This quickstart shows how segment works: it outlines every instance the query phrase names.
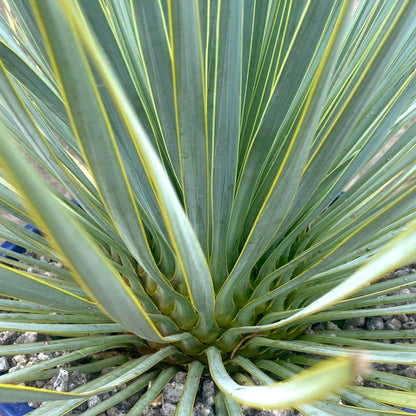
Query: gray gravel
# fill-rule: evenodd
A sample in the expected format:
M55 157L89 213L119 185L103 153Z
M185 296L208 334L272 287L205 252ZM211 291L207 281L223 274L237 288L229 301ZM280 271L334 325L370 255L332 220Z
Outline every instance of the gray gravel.
M362 317L346 320L343 324L343 329L360 329L377 330L386 329L395 330L416 328L416 315L402 315L400 316L383 316L366 318ZM182 393L187 373L180 372L167 384L160 397L160 401L147 407L141 415L145 416L173 416ZM30 383L35 387L52 389L58 391L70 391L90 380L92 375L75 372L71 374L64 368L60 368L57 374L50 380L42 380ZM0 374L16 371L17 369L32 365L37 362L46 360L67 353L65 352L42 353L0 357ZM209 378L202 382L196 398L193 416L215 416L214 393L214 383ZM32 332L19 333L11 331L2 331L0 335L0 344L20 344L41 341L47 341L51 338ZM123 402L99 414L99 416L125 416L145 391L141 391ZM66 415L73 416L80 415L89 408L93 407L126 387L123 385L111 391L91 398L80 406ZM375 369L386 371L416 379L416 366L390 365L376 365ZM248 408L243 406L242 411L245 416L297 416L301 414L294 410L276 411L261 411ZM335 331L339 329L338 323L330 322L325 322L309 328L308 332L321 329L329 329ZM415 272L414 267L407 267L394 272L391 277L399 276ZM401 290L404 293L416 293L416 287ZM38 407L42 403L29 403L33 408ZM104 369L102 373L103 375L111 369ZM416 342L415 338L409 342ZM393 339L385 342L394 342ZM370 386L374 384L370 382Z

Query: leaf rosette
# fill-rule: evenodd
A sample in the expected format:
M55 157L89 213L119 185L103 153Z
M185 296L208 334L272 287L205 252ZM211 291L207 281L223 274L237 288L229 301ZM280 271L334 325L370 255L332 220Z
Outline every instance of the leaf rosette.
M180 368L187 368L188 376L176 415L191 414L199 382L209 373L217 386L215 405L217 414L241 415L240 404L262 409L297 408L303 415L336 415L403 414L397 406L416 407L412 379L366 368L368 362L416 365L412 331L352 331L341 324L349 318L416 313L412 295L399 290L415 284L416 274L376 282L387 273L414 261L416 254L415 186L416 130L415 117L416 3L412 1L359 2L325 1L129 1L47 0L4 3L0 26L1 150L0 208L8 214L0 217L1 238L65 266L60 268L23 253L13 253L1 247L0 281L1 330L32 331L57 337L48 344L2 345L0 355L69 350L69 354L0 376L0 401L51 401L30 414L62 415L93 396L127 382L129 395L150 386L129 414L141 414ZM112 363L113 370L70 392L54 392L16 384L44 377L58 366L74 366L82 358L109 350L118 351L115 358L89 366L92 373ZM329 321L339 323L338 331L306 331L311 325ZM50 187L27 160L39 166L60 186ZM376 379L395 389L387 391L365 384ZM115 405L121 396L108 397L98 412ZM42 234L34 234L20 223L35 224ZM351 387L357 375L364 378L364 385ZM382 340L406 340L391 345Z

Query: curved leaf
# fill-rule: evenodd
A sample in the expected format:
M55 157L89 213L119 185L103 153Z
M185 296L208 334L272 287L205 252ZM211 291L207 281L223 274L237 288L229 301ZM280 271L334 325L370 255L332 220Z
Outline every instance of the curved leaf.
M108 260L92 242L72 216L55 198L51 192L31 170L26 165L21 156L8 141L7 136L3 135L0 139L0 158L22 190L22 195L31 195L30 199L24 200L36 214L37 222L42 225L43 230L54 238L67 261L81 278L80 282L90 293L95 292L92 296L106 313L115 317L124 327L140 334L146 338L161 342L163 339L137 299ZM113 301L116 292L121 305L115 305Z
M71 14L72 23L77 27L77 33L94 61L99 64L97 68L100 72L122 120L130 134L146 173L154 191L164 218L166 227L182 273L192 304L199 313L199 323L195 333L200 332L206 337L216 335L212 331L215 327L213 316L214 297L211 276L203 252L190 223L186 216L170 181L157 155L149 142L141 124L111 70L107 62L96 47L91 34L86 29L77 17L76 12L70 2L63 1L67 12ZM87 136L82 139L87 141ZM90 150L95 151L92 146ZM192 252L192 257L188 254Z
M246 404L252 407L264 409L273 409L294 407L302 403L318 399L328 393L328 391L333 391L350 383L356 374L358 361L345 358L323 362L318 365L307 370L287 381L261 386L243 386L236 383L227 373L221 358L221 353L214 347L210 347L207 351L211 375L220 389L227 395L237 402Z

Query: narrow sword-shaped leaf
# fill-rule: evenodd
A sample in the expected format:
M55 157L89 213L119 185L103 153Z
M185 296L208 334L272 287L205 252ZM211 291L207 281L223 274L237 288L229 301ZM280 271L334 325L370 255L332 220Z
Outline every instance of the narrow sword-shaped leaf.
M169 367L171 368L164 369L160 374L153 382L151 386L141 398L130 410L128 414L130 416L140 415L147 406L153 402L160 393L165 387L169 381L170 381L177 371L174 367Z
M223 323L229 321L233 312L229 306L230 298L236 290L237 283L257 261L260 256L268 246L280 223L284 218L293 198L301 177L300 169L302 170L307 161L307 155L314 136L314 131L321 115L320 109L329 88L328 76L330 77L334 69L338 52L347 21L349 8L346 3L340 12L334 29L328 42L328 47L323 56L315 76L304 107L299 118L293 135L290 139L290 143L271 187L246 240L240 255L220 293L216 305L216 317Z
M66 324L52 323L48 324L27 322L22 322L4 321L0 323L0 329L5 330L23 332L28 331L54 335L55 336L79 336L89 334L99 334L104 332L113 333L113 332L122 333L124 328L119 325L114 323L106 324L84 324L80 323L74 324Z
M43 231L53 237L64 257L80 279L80 284L84 286L87 290L98 303L103 310L126 328L145 338L161 342L163 339L137 299L108 260L82 230L71 214L56 199L40 178L28 166L16 149L9 142L7 136L0 135L0 159L10 175L14 177L14 183L18 185L25 202L33 213L37 223L42 224ZM123 300L121 305L115 305L113 301L115 292Z
M0 293L6 296L10 296L19 299L25 300L56 309L56 310L88 313L93 311L97 314L97 309L95 303L87 298L78 296L71 292L60 287L59 284L55 286L42 280L21 271L13 269L0 264Z
M344 358L324 362L307 370L287 381L261 386L243 386L238 384L230 377L225 368L221 358L221 353L214 347L210 347L207 351L211 375L220 389L227 395L238 402L254 407L262 409L273 409L293 407L304 402L315 400L330 392L342 387L351 382L355 376L358 368L355 360Z
M293 323L329 307L346 298L351 294L366 286L382 276L386 273L413 259L415 255L416 239L415 231L416 229L416 221L413 221L408 227L388 244L386 248L372 258L348 278L334 288L305 307L299 310L292 315L279 320L277 322L265 325L242 326L237 328L229 329L223 337L225 340L238 334L247 333L251 333L279 328L290 323Z
M93 77L92 71L87 62L80 43L68 21L65 17L65 8L57 2L51 2L45 1L34 5L56 73L63 90L63 94L70 110L70 118L75 128L76 135L99 189L105 205L117 227L118 231L131 252L150 276L160 287L160 293L164 303L180 314L184 313L188 315L188 320L192 322L192 311L187 301L174 291L158 269L152 254L134 195L131 188L121 157L119 148L107 113ZM175 301L179 302L175 309L174 305ZM95 146L98 141L101 146ZM186 318L182 317L181 322Z
M335 304L342 299L364 287L386 273L413 259L416 253L416 221L413 221L404 232L400 234L380 253L376 255L366 264L355 272L352 276L318 299L289 318L284 319L278 322L276 327L292 322L301 317L310 315Z
M221 396L223 400L227 414L230 416L243 416L243 412L241 406L235 401L227 395L220 391Z
M33 416L58 416L64 414L86 400L85 394L95 394L103 392L102 388L109 390L129 381L138 376L144 373L157 364L161 360L165 358L175 350L173 347L168 347L149 356L143 356L138 359L128 361L124 364L100 377L89 382L74 389L72 393L81 394L77 398L59 402L46 403L42 407L35 409L32 413ZM172 367L166 371L175 373L178 370Z
M290 351L294 351L312 354L319 354L332 357L345 356L353 357L363 351L362 349L341 347L329 345L319 344L314 342L302 341L296 341L276 340L260 337L255 337L247 341L247 345L252 344L252 345L270 347L279 350L283 349ZM365 350L365 359L370 362L387 363L400 364L415 365L416 361L416 350L407 351L404 349L396 350L372 349L370 350Z
M365 397L369 398L378 402L385 403L393 405L402 407L406 407L416 409L416 393L414 392L397 391L372 388L370 387L355 386L351 387L352 391L356 392L360 394Z
M195 398L197 393L200 386L201 378L204 369L204 365L198 361L193 361L188 367L188 372L183 391L182 395L177 405L177 408L175 412L175 416L188 416L192 414L195 402Z
M106 217L102 218L103 212L102 207L97 206L88 176L83 174L81 169L71 159L71 154L63 150L61 143L57 142L55 134L48 136L48 127L37 116L30 100L26 100L17 84L12 81L12 77L8 73L0 61L0 81L2 92L13 116L6 117L4 121L6 125L10 124L10 119L14 120L18 127L13 127L12 131L6 129L9 135L13 135L13 139L19 143L29 155L47 171L50 163L53 167L56 163L68 173L70 178L76 177L75 189L71 186L72 182L68 178L60 169L53 169L53 173L58 171L62 180L80 199L89 213L98 223L103 226L112 242L118 245L119 237L108 223L106 223ZM16 139L13 134L16 128L21 129L21 135ZM82 194L86 191L83 188L88 189L89 195L86 197ZM43 156L42 160L37 157L39 151ZM65 134L61 131L58 133L65 138ZM24 221L31 222L30 218ZM74 161L78 160L74 157Z
M136 2L131 1L131 8L134 19L134 27L136 34L138 48L143 62L133 58L130 62L134 70L132 74L144 72L143 79L144 89L150 93L139 92L144 102L149 104L147 110L159 151L164 160L169 159L164 163L171 165L174 174L170 176L175 178L179 188L181 174L180 165L180 155L178 147L179 143L177 135L172 78L171 44L169 37L167 3L155 2L150 3ZM153 47L157 42L158 48Z
M410 377L400 376L402 375L393 374L375 370L373 370L366 375L366 379L377 382L399 389L406 391L414 391L414 379Z
M200 244L205 253L208 253L209 213L209 182L207 122L206 94L204 82L203 69L204 69L201 33L199 18L198 2L194 0L174 1L168 0L168 7L170 43L172 56L172 80L174 99L177 137L180 156L181 178L185 211L199 239Z
M63 400L64 399L71 399L79 397L79 394L68 393L64 392L57 392L49 390L43 389L36 389L32 387L11 385L5 384L0 384L0 402L12 403L27 402ZM87 394L84 396L88 397L93 394Z
M64 2L67 11L73 16L71 21L77 28L77 32L84 43L93 60L97 63L97 68L105 81L116 106L134 142L138 154L142 162L148 178L151 183L162 212L167 230L185 281L192 302L199 314L200 321L196 332L203 333L205 337L216 337L216 326L213 317L214 297L212 281L205 257L197 238L172 185L157 155L149 142L145 133L131 106L114 76L108 63L97 48L92 36L78 20L76 12L72 7L71 2Z
M212 54L216 53L212 70L214 74L213 85L208 85L209 90L208 94L212 94L213 100L211 167L211 203L212 207L211 218L212 225L211 230L212 237L210 258L211 262L211 271L215 287L218 289L227 276L226 251L226 235L235 189L235 184L237 176L237 166L238 148L240 133L240 116L242 95L241 76L242 69L243 15L244 7L242 2L218 1L215 27L211 29L214 44Z
M326 155L343 152L344 146L344 139L348 137L347 133L361 109L355 102L365 103L371 97L372 91L376 91L374 84L378 82L390 60L393 56L403 39L413 18L416 4L410 0L403 2L393 2L392 7L386 7L383 11L382 15L384 19L377 28L377 35L370 41L368 49L362 54L368 62L360 62L355 75L358 79L351 83L349 94L342 101L338 112L335 116L325 135L319 142L319 146L311 156L307 166L297 195L298 207L303 206L306 198L314 194L317 186L322 179L323 174L327 172L326 168L332 161Z
M26 374L30 377L32 373L49 369L79 360L95 353L96 353L108 350L116 346L122 347L127 344L120 342L119 344L117 338L114 343L101 344L94 346L88 346L77 350L42 362L42 361L36 363L30 366L21 368L13 372L7 373L0 376L0 383L4 383L7 384L19 379L23 380Z
M119 404L123 405L123 403L136 393L141 390L153 384L155 380L157 375L157 371L153 371L143 375L139 377L135 380L130 383L124 389L120 390L96 405L83 412L83 416L95 416L101 414L107 410Z
M331 394L327 396L325 401L321 401L314 404L314 406L308 405L300 405L298 408L302 413L308 416L338 416L342 410L335 410L327 407L326 403L341 403L340 397L351 403L353 402L361 407L367 406L376 410L385 410L389 411L394 410L390 406L378 405L374 402L370 403L361 397L356 398L359 395L353 395L349 390L345 389L336 394ZM276 362L268 360L260 360L255 363L265 370L269 371L274 374L285 379L303 371L303 367L291 363L283 362ZM320 360L312 359L308 360L311 357L307 357L307 361L308 365L314 365Z
M49 341L48 345L41 341L25 344L0 345L0 355L16 355L19 347L23 354L54 351L73 350L71 349L79 350L84 347L90 346L92 342L96 346L101 345L103 350L110 348L114 345L141 345L140 340L134 335L113 335L111 338L105 335L98 335L94 336L65 339L65 338Z

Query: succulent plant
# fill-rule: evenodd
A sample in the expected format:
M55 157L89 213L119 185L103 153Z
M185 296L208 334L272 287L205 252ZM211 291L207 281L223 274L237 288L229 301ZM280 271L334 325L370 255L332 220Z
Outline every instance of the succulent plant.
M0 330L33 331L54 337L52 341L0 346L0 355L66 350L68 354L0 376L0 401L52 401L33 411L33 415L63 415L92 396L129 382L123 397L150 386L128 415L139 415L179 370L189 372L175 415L191 415L199 382L210 375L216 384L215 408L217 415L241 415L240 404L262 409L297 408L304 416L402 414L400 406L416 408L414 380L375 369L364 370L368 363L416 364L416 345L405 341L415 337L413 330L350 331L342 322L352 318L416 313L415 294L397 291L415 284L416 274L380 280L387 273L416 259L415 187L416 129L415 117L416 1L213 1L68 0L12 1L4 2L0 30L0 173L0 209L0 237L37 254L14 253L3 246L0 268ZM56 392L17 384L46 377L59 365L71 371L90 356L89 371L94 373L108 366L113 369L71 392ZM311 325L331 321L338 324L338 330L308 329ZM66 192L52 187L36 172L37 165ZM115 405L121 395L109 397L96 412ZM364 386L352 385L358 373L364 378ZM41 233L37 235L20 224L33 224ZM366 381L382 383L393 389L377 388Z

